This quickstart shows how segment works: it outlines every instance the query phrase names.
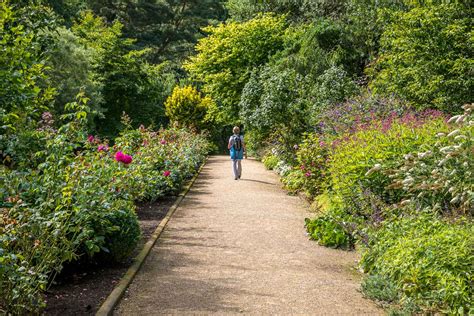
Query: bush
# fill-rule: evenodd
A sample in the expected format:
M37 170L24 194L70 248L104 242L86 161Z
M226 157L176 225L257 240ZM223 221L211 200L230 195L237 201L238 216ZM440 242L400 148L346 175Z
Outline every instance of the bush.
M41 161L38 165L20 170L0 169L0 243L0 291L0 306L11 313L39 312L44 305L41 295L55 274L60 272L64 263L79 259L114 262L126 259L135 248L140 236L140 230L135 211L134 200L152 199L178 191L184 180L193 175L207 154L208 143L204 136L193 134L184 130L163 130L155 132L142 128L137 130L127 129L112 148L98 137L90 136L86 138L84 133L89 109L84 100L67 106L74 112L63 117L69 121L57 130L51 128L41 131L45 142L40 151L33 154Z
M113 212L107 214L108 225L112 228L105 234L104 239L105 245L104 254L106 262L122 262L130 257L136 246L139 240L141 232L137 217L133 209L125 207L124 209L119 209Z
M333 149L328 167L331 179L331 189L338 195L344 198L353 198L358 192L355 188L361 187L369 190L387 203L397 202L401 197L396 191L385 189L391 182L388 176L375 172L382 168L382 164L390 168L396 166L403 155L407 154L416 150L421 146L432 146L437 142L436 133L447 130L447 125L441 115L428 113L428 115L419 117L408 113L400 119L389 118L356 132L352 135L338 138L332 142Z
M472 286L472 262L474 262L474 255L472 251L474 227L469 221L459 220L455 223L451 223L433 216L424 214L420 216L403 218L384 222L381 228L370 232L369 243L363 252L361 264L365 271L373 275L379 275L395 285L400 295L400 303L413 301L427 312L439 311L449 314L469 314L473 312L472 298L474 294Z
M191 86L184 87L175 87L172 93L165 102L165 106L166 114L172 122L176 122L182 126L188 127L203 128L204 126L206 116L209 107L213 106L213 103L210 97L202 97L201 93L198 92L197 89Z
M305 219L305 226L311 238L318 241L319 244L324 246L336 248L351 249L354 245L354 239L351 234L349 227L347 226L348 222L344 214L333 210L331 210L323 215L312 220L308 219Z
M268 170L273 170L277 165L279 161L277 157L273 155L269 154L265 156L264 156L262 160L262 161L264 165Z
M405 156L401 166L394 169L384 171L394 180L388 187L393 190L397 189L402 190L404 203L410 202L413 207L423 208L428 207L445 215L474 214L474 177L473 173L474 163L472 152L474 147L474 126L472 122L474 118L474 105L468 103L462 107L466 110L464 114L455 116L448 121L453 125L444 133L437 133L437 140L435 144L423 144L417 152L413 152Z
M401 11L394 12L391 21L381 36L381 54L369 70L373 78L371 85L375 92L387 94L394 93L411 102L418 108L432 107L456 113L460 111L459 105L472 101L473 80L470 71L472 64L472 28L470 14L471 10L467 4L451 3L436 5L425 5L414 8L407 12Z

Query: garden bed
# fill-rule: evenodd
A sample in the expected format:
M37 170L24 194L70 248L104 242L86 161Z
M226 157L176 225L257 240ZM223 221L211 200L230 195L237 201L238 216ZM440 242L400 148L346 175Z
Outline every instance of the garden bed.
M132 256L127 260L121 264L106 266L101 266L89 265L85 266L77 265L65 267L62 274L57 277L55 283L46 293L47 308L43 312L48 315L92 315L96 313L102 303L108 296L132 263L133 259L138 253L157 227L177 198L177 196L170 197L165 197L153 203L140 203L137 207L137 213L142 233L141 241Z

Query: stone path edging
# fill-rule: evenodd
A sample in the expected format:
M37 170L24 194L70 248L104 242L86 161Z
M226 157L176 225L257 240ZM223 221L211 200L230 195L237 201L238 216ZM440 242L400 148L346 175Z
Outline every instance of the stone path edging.
M176 200L158 226L150 238L145 244L139 254L135 258L133 263L121 279L118 284L103 303L97 312L95 316L105 316L112 315L114 309L120 301L130 284L133 280L140 268L163 231L168 222L176 210L183 199L189 191L192 186L201 172L207 161L207 158L202 164L197 172L191 180L183 189Z

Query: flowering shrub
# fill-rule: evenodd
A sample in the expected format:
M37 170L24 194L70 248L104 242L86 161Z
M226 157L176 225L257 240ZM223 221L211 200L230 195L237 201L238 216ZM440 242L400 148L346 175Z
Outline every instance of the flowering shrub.
M438 311L450 314L468 314L473 309L470 299L472 295L470 270L472 259L472 212L474 208L473 181L473 105L464 105L464 114L455 116L448 120L438 111L413 112L381 111L386 116L377 118L377 111L370 111L368 115L353 119L343 112L330 114L325 123L318 126L320 132L308 135L297 151L299 166L294 168L292 173L282 181L295 184L294 174L305 181L300 182L301 187L311 198L321 194L330 198L330 202L323 210L323 214L312 220L306 219L306 227L311 237L323 245L333 247L352 247L356 240L364 247L362 265L371 276L364 284L364 290L367 295L381 297L401 305L406 311L431 313ZM319 175L312 180L312 173ZM337 116L341 121L330 119ZM389 285L390 291L383 290Z
M210 147L209 143L203 135L195 135L185 130L177 129L162 130L155 132L141 127L138 131L129 129L123 132L121 136L116 141L115 148L134 153L134 162L128 167L127 172L130 178L126 189L133 195L136 200L154 200L165 195L176 193L181 187L184 180L189 179L203 162ZM132 143L129 139L133 139Z
M40 163L32 169L9 169L4 166L0 168L0 290L0 310L4 309L15 314L27 312L36 313L45 305L40 293L47 288L52 276L60 271L64 262L78 260L121 261L129 257L136 246L140 236L140 230L134 204L135 200L153 199L176 192L181 186L184 180L190 177L204 160L209 144L204 136L193 134L185 130L161 130L155 133L142 127L136 130L128 128L111 148L107 142L94 135L85 136L84 130L88 109L85 103L78 102L69 106L74 112L63 117L71 121L57 130L42 131L45 145L35 155Z
M359 192L358 188L368 189L377 195L384 201L388 203L397 201L400 197L396 191L385 189L390 183L389 177L375 171L379 170L382 164L388 167L397 166L400 157L416 150L422 146L431 146L437 142L436 133L447 130L447 126L443 117L431 116L418 118L409 114L399 119L390 117L382 121L375 122L372 126L357 132L351 135L336 139L332 143L333 148L328 168L330 175L331 189L338 195L344 198L349 199Z
M457 214L467 214L474 215L474 127L473 123L474 117L474 104L467 104L463 106L465 113L452 117L449 121L452 126L450 130L438 133L436 144L423 144L420 149L405 156L401 166L395 169L384 170L393 181L389 186L390 190L398 189L402 191L404 199L403 204L411 203L413 207L429 207L434 211L438 211L446 215Z
M297 152L297 156L298 166L295 167L293 177L295 180L291 181L288 177L282 181L288 186L292 186L294 190L301 189L305 192L308 198L313 198L322 192L327 180L328 172L327 167L330 157L330 148L320 135L313 133L307 135L302 143L301 143ZM298 182L299 188L295 186ZM300 181L295 181L297 178Z

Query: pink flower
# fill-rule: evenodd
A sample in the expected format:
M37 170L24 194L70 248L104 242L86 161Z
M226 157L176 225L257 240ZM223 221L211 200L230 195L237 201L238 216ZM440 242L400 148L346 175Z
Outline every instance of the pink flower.
M118 162L122 162L122 160L124 156L124 154L120 151L118 151L115 155L115 160Z
M103 151L108 151L108 149L109 149L107 145L99 145L97 150L100 152Z
M305 173L305 177L310 177L312 175L311 172L309 172L309 171Z
M95 139L93 135L89 135L87 139L89 143L95 142L94 141Z
M115 155L115 159L117 162L121 162L125 164L126 165L130 164L133 160L132 156L128 155L125 154L120 151L118 151Z
M320 147L323 147L327 144L323 141L320 141L319 144Z
M130 164L133 160L132 156L128 155L124 155L121 161L126 165Z
M167 170L163 172L163 176L168 177L171 175L171 171Z
M303 165L301 165L300 168L301 170L305 170L305 166Z
M160 142L160 144L165 145L167 143L166 140L162 139Z

